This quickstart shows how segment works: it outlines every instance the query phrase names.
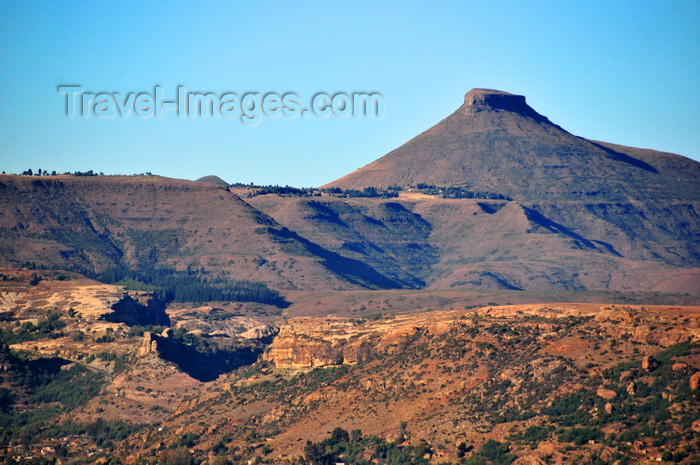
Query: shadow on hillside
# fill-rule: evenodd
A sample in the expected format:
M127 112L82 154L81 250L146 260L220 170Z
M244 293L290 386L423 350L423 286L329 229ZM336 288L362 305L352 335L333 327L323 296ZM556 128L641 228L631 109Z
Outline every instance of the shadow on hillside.
M635 158L623 153L614 150L601 144L595 142L587 141L608 153L614 159L631 165L649 172L656 174L658 174L658 170L644 161Z
M153 335L151 337L157 344L157 350L161 359L175 364L179 369L198 381L205 382L213 381L223 374L228 373L240 367L253 364L263 351L263 347L259 346L235 347L222 349L209 347L198 348L168 337Z
M306 239L287 228L277 229L268 227L268 232L277 242L290 248L289 252L301 255L305 252L312 254L322 259L322 264L329 270L350 282L367 288L390 289L400 289L404 287L399 283L380 273L370 266L363 262L345 257L330 251Z

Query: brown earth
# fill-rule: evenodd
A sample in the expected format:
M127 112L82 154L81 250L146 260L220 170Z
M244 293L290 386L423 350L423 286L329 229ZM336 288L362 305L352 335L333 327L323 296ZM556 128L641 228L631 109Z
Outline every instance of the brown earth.
M369 267L330 252L284 228L267 215L252 207L226 188L212 183L177 180L157 177L91 177L55 176L38 178L2 175L0 179L0 229L3 233L0 243L0 264L17 267L28 262L40 266L97 273L118 265L134 268L170 267L179 270L191 268L235 279L261 281L276 289L349 289L399 286Z
M104 375L100 394L54 421L92 422L97 418L147 424L145 429L132 435L109 454L131 464L178 445L184 436L196 438L190 452L213 464L212 448L219 442L244 462L259 456L263 463L280 463L301 456L306 440L321 441L335 428L361 429L364 437L375 435L394 441L402 437L405 445L429 441L435 451L430 463L454 462L460 441L477 451L489 439L507 443L519 463L570 463L582 457L624 455L634 462L657 457L665 449L643 436L632 449L616 439L618 434L637 431L649 420L632 413L665 395L655 420L679 436L688 417L698 414L697 402L688 395L700 369L700 306L636 305L590 303L537 303L470 307L468 291L351 291L343 293L291 293L293 304L283 311L316 316L285 317L252 304L189 306L182 304L155 312L148 294L140 293L137 300L123 288L82 280L45 279L36 285L15 283L15 289L2 292L2 330L16 333L25 322L39 323L51 311L66 325L39 339L11 345L12 353L21 350L33 357L54 357ZM194 349L175 340L175 332L189 332L194 342L210 340L232 357L240 356L230 348L269 344L259 360L251 365L231 369L206 382L188 374L188 364L173 358L173 354L195 354ZM579 428L594 423L610 440L604 444L599 439L573 446L555 428L569 429L549 407L574 394L580 403L570 411L583 418ZM142 335L131 334L134 313L125 311L125 302L159 322L165 313L168 325L153 326ZM11 357L0 361L0 386L12 388L13 362ZM520 438L532 427L544 428L545 435L532 445ZM200 364L229 362L205 351L197 355ZM70 447L73 457L96 449L93 442ZM693 451L692 438L679 440L678 446ZM46 439L41 444L54 447L61 439ZM662 354L667 347L676 351L670 357Z
M294 318L284 325L255 371L235 374L219 382L231 384L225 394L211 396L174 421L169 430L177 434L192 432L202 435L197 449L206 450L221 437L243 438L251 431L276 431L257 439L274 450L267 460L274 464L300 454L305 440L320 441L335 428L360 429L366 435L376 434L393 440L404 434L409 444L425 440L432 444L446 444L433 458L432 463L455 459L457 443L464 440L477 450L488 438L506 442L532 426L546 427L552 419L543 413L521 418L519 412L545 409L555 399L574 393L584 393L579 409L594 418L607 414L611 419L602 430L624 432L622 424L612 419L616 411L634 400L634 394L623 394L631 381L648 387L655 378L639 367L642 359L678 341L699 341L700 307L626 306L591 304L540 304L392 315L373 319L326 317ZM538 443L535 448L514 445L511 450L521 461L538 460L549 463L570 463L579 454L605 453L608 447L597 441L573 449L551 438ZM700 352L681 359L693 367L683 374L680 383L690 384L691 373L700 369ZM634 461L662 452L646 442L628 456ZM672 423L685 413L698 411L695 403L679 405ZM630 365L629 371L618 381L620 361ZM191 424L189 418L204 419L205 428ZM675 360L657 369L672 371ZM241 448L241 443L234 438L228 446ZM607 454L619 451L614 444ZM171 432L160 435L167 442ZM402 434L402 423L409 426Z
M593 201L621 201L631 199L698 199L697 179L700 175L700 164L683 156L592 141L572 135L539 114L526 104L525 97L488 89L473 89L465 95L464 104L447 118L405 144L366 166L324 186L348 189L361 189L365 187L412 186L423 183L439 186L464 186L473 190L504 194L518 201L547 201L567 199L587 199Z

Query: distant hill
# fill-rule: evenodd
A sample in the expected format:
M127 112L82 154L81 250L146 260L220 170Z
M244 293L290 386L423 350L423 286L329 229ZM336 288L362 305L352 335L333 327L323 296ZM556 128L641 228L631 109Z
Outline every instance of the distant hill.
M248 204L225 187L212 184L157 177L103 177L47 176L41 177L1 175L0 184L0 266L14 267L31 266L72 270L94 276L118 267L148 273L155 269L194 270L198 275L264 282L277 290L306 289L323 289L392 288L401 286L367 265L331 252L285 228L270 217Z
M56 175L0 175L0 425L0 463L141 463L556 464L699 463L700 325L700 164L678 155L587 140L571 135L528 106L522 96L475 88L456 113L383 158L331 184L346 189L394 186L389 197L358 197L348 191L228 184L214 175L191 181L149 176Z
M52 176L0 176L0 266L66 269L97 278L115 268L148 274L163 268L208 279L252 280L279 292L408 288L502 290L514 293L548 291L700 294L700 163L678 155L587 140L570 134L528 106L523 96L476 88L466 94L464 104L445 120L373 163L328 185L345 189L403 186L397 198L354 198L297 190L295 197L274 191L249 198L250 188L223 185L220 177L208 176L197 182L156 177ZM418 184L434 185L433 194L450 185L473 197L452 199L416 192ZM171 278L167 272L159 271L158 282Z
M492 288L518 290L566 289L571 290L606 289L689 293L700 296L700 164L684 156L587 140L569 133L527 105L525 97L488 89L473 89L466 94L463 105L447 118L390 153L324 187L350 189L404 187L398 200L378 201L324 198L319 200L260 198L249 201L287 226L345 256L362 259L391 276L409 276L432 288ZM474 199L449 200L412 194L411 186L460 187L466 192L477 193ZM387 218L384 211L405 209L403 217Z
M229 185L228 183L219 177L215 175L210 175L199 178L195 181L200 182L214 183L221 186L228 187Z
M359 189L370 186L381 187L396 185L406 187L423 183L439 186L461 186L471 190L500 193L514 199L534 201L572 199L609 200L644 199L700 199L700 164L682 156L591 141L573 135L556 125L527 105L525 97L488 89L473 89L465 95L464 104L446 119L374 162L325 186L347 189Z

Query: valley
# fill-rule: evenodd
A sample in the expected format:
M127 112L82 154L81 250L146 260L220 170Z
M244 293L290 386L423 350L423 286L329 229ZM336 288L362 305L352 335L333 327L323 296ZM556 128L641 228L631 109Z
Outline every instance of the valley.
M29 444L61 451L76 464L94 454L129 463L169 463L177 454L224 464L224 458L263 463L304 463L309 441L341 461L350 447L365 450L356 458L370 458L379 444L386 444L414 463L459 463L460 459L487 460L489 448L497 446L518 463L568 463L572 460L625 458L629 464L654 459L669 451L694 451L700 363L700 306L579 303L530 303L472 306L469 293L454 291L360 291L295 294L286 310L254 302L191 307L177 303L165 308L147 294L83 279L47 278L30 287L28 274L5 269L4 276L17 276L12 289L2 293L4 354L0 388L13 400L9 407L25 423L4 431L4 443L31 456ZM44 384L19 379L20 371L42 370L60 392L60 380L50 378L68 373L77 379L94 377L92 390L78 389L86 399L71 401L65 395L32 401ZM33 423L32 415L48 418L59 432L84 431L79 444L69 439L42 439L46 425ZM330 436L355 431L344 447L330 447Z
M472 89L452 115L378 160L325 186L310 188L230 184L214 175L193 181L151 175L107 176L88 173L0 175L0 459L13 464L229 465L234 464L349 464L490 465L700 463L700 164L679 155L594 141L572 135L527 105L524 97L488 89Z

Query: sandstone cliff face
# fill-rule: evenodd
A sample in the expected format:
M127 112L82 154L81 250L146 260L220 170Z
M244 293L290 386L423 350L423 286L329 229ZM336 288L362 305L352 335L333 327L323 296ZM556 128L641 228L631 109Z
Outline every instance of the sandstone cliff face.
M263 357L267 360L272 361L277 367L292 368L312 368L338 365L363 361L376 352L366 341L336 341L310 338L304 334L294 333L288 330L280 334L271 348Z
M141 343L136 354L140 357L144 357L151 353L156 352L158 347L157 339L154 339L154 334L149 331L145 332Z
M154 297L151 293L139 291L127 291L125 296L110 307L113 311L104 315L102 318L108 321L125 323L131 325L169 325L170 321L168 316L165 311L165 306L163 302Z
M336 321L332 324L328 324L328 319L324 330L315 326L313 320L302 318L292 319L288 324L283 326L267 352L262 356L265 360L273 362L275 366L286 368L311 368L338 365L345 363L353 363L366 359L360 353L359 347L352 341L338 336L340 332L346 332L342 327L352 327L352 322L345 325L340 321ZM359 341L360 346L364 341ZM370 355L368 350L366 355Z
M436 336L446 333L457 324L463 324L465 319L476 317L515 318L529 317L538 321L538 325L543 328L550 326L549 321L570 317L590 319L592 324L616 341L624 339L656 346L667 347L679 342L700 340L700 309L684 307L680 317L680 308L582 304L540 304L536 305L519 305L481 308L475 311L446 311L407 315L397 315L372 321L363 319L335 318L293 318L280 328L280 332L263 355L264 360L272 362L276 367L298 369L342 365L364 361L377 354L399 352L413 339L423 335ZM654 365L653 361L648 362L649 369Z
M321 319L309 318L293 318L280 328L280 332L263 356L264 360L271 361L276 367L287 368L310 368L358 363L380 353L392 353L400 350L407 339L426 329L433 334L443 333L449 329L449 322L456 312L433 312L428 314L410 315L399 315L386 319L371 321L362 319L330 318Z
M169 321L164 304L148 292L129 291L119 286L102 284L85 279L66 281L43 281L36 286L31 286L24 289L0 293L0 312L10 312L18 317L25 318L40 317L51 311L61 313L71 313L86 321L95 321L99 320L120 323L149 325L147 324L168 325Z

